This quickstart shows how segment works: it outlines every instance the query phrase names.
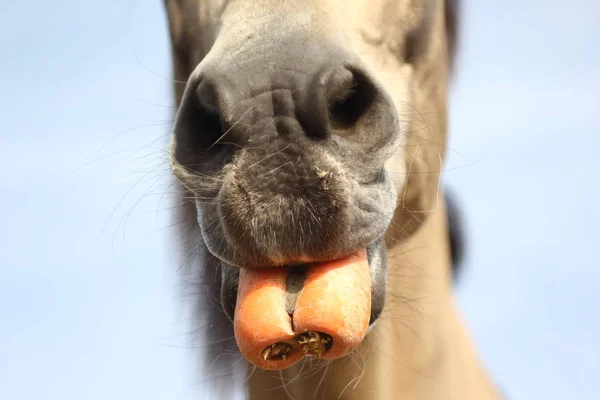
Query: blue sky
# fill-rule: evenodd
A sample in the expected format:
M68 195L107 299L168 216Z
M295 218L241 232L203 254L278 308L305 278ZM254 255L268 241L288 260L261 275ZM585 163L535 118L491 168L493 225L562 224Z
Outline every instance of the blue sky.
M0 207L4 210L0 244L3 261L0 266L0 398L39 399L203 399L201 377L195 376L176 278L169 217L168 176L165 153L171 115L171 91L166 25L160 1L122 0L82 2L7 2L0 16L0 114L3 124L0 136ZM600 272L595 254L599 239L600 158L595 153L600 147L598 105L600 58L598 51L600 5L592 0L557 1L497 2L466 0L461 57L452 93L450 150L445 181L458 193L469 228L469 259L457 293L460 305L491 373L513 399L597 398L600 325L598 315Z

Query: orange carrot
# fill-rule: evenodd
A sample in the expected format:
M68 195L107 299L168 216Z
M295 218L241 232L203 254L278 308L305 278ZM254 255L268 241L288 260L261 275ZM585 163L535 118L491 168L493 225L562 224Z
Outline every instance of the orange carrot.
M284 369L296 363L307 353L331 360L343 357L360 344L368 328L371 305L370 275L366 253L364 249L357 254L334 261L313 264L303 267L300 293L290 301L289 287L290 268L275 268L240 270L240 276L234 322L235 337L241 353L248 361L262 369L279 370Z
M294 336L291 326L291 319L285 309L286 286L285 281L287 272L284 268L241 270L238 285L238 294L234 316L234 330L237 344L243 356L251 363L265 369L282 369L292 365L303 356L297 352L289 354L287 343L291 342ZM273 354L272 346L276 345L281 354Z

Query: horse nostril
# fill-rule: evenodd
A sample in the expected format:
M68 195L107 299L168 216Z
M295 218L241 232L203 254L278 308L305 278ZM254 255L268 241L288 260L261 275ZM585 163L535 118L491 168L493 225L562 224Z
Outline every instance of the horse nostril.
M362 117L370 113L377 100L378 90L367 74L355 67L341 66L334 69L322 69L308 85L303 94L304 98L297 110L297 117L309 136L317 138L327 138L334 132L338 135L347 136L356 131L355 127L360 122Z
M175 127L175 133L177 140L176 157L180 163L191 169L197 170L208 159L219 153L222 148L220 141L227 130L227 115L230 95L225 85L217 85L206 80L200 80L197 86L189 89L189 93L186 92L181 104Z
M332 129L337 130L345 130L354 126L358 121L367 111L374 100L376 89L370 81L362 72L355 70L344 69L331 77L327 95L329 118Z

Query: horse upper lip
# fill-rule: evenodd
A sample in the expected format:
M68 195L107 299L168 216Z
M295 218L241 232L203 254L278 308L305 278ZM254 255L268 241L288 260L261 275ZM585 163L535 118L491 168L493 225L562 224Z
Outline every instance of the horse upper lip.
M250 265L244 265L244 266L232 263L228 260L226 260L211 252L212 255L217 258L222 262L228 265L239 268L247 268L251 269L258 268L278 268L282 267L295 268L299 268L313 264L329 262L344 258L350 256L356 252L350 252L339 257L333 258L311 259L302 259L278 263L274 263L271 265L262 266ZM372 256L370 251L368 251L369 249L380 241L382 237L380 237L374 241L370 244L366 246L367 252L367 258L370 267L372 264Z

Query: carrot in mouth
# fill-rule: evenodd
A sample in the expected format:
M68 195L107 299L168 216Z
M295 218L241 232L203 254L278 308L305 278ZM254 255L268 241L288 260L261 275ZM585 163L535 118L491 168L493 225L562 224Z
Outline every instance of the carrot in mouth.
M371 302L370 271L365 249L355 254L338 260L290 268L241 269L239 279L238 294L234 318L234 327L236 342L243 356L251 363L262 369L281 370L289 367L308 354L331 360L345 356L362 342L369 325Z

